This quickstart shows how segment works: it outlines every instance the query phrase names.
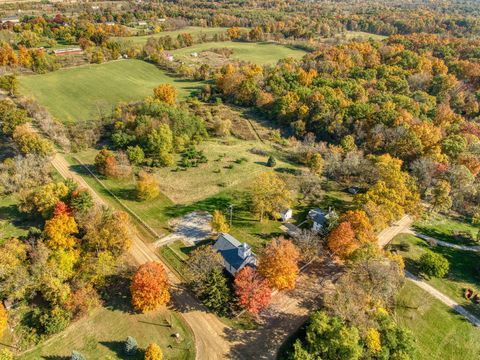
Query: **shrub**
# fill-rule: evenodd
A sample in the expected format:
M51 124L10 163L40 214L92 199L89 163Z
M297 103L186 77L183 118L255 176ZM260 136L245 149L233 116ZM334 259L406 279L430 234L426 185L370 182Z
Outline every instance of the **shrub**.
M57 333L65 329L69 325L71 318L71 314L67 311L59 307L55 307L49 311L44 313L40 316L39 321L42 327L44 332L49 335Z
M435 277L442 278L446 275L449 270L449 263L447 259L443 256L435 253L431 251L428 251L422 255L419 260L419 269L421 273L430 277Z

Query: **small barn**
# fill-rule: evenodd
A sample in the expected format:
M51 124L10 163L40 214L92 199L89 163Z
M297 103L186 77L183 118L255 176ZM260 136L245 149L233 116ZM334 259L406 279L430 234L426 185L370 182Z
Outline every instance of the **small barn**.
M280 217L282 222L285 222L292 218L293 214L293 210L291 208L287 208L280 212Z
M224 260L224 267L233 276L240 270L247 266L251 266L255 267L257 263L256 255L252 251L250 245L240 242L232 236L226 233L222 233L218 236L217 240L213 246L222 256Z

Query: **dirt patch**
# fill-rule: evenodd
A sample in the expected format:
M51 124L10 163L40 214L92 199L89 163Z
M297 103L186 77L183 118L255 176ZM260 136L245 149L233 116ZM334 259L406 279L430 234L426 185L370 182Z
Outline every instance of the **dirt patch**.
M203 211L196 211L179 218L175 219L170 222L170 226L173 228L173 232L169 235L158 240L155 244L156 248L178 240L183 240L188 245L194 246L198 242L210 238L213 234L211 224L212 216L210 213Z

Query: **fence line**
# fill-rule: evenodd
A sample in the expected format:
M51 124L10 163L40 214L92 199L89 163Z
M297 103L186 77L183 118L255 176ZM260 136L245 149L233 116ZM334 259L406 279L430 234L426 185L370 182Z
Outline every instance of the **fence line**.
M152 235L158 240L162 237L149 225L138 215L130 208L125 204L109 189L103 183L89 168L89 167L82 163L83 162L74 156L73 159L79 163L83 167L84 167L97 183L101 185L103 189L107 191L118 203L146 229Z

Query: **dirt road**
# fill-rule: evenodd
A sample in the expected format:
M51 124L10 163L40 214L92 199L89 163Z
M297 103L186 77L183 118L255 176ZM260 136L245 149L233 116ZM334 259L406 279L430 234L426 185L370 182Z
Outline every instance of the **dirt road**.
M479 319L455 301L439 291L418 277L407 271L405 271L406 278L455 311L463 316L475 326L480 327L480 319ZM383 248L397 235L401 233L406 233L415 235L428 240L440 242L440 241L424 235L420 235L411 228L413 221L408 215L406 215L396 223L381 232L378 236L378 243ZM445 246L455 247L450 244ZM447 244L449 243L441 242Z
M204 307L194 298L190 294L182 285L177 276L164 265L167 271L172 288L172 293L176 308L182 315L194 333L196 350L196 358L200 360L207 359L205 360L225 359L227 354L231 354L231 348L235 344L225 339L225 335L230 329L223 324L215 315L208 313ZM57 153L51 163L64 179L70 178L78 183L80 187L88 189L91 193L95 202L100 205L107 206L107 204L88 184L82 177L70 169L70 165L61 154ZM136 231L133 237L133 243L130 251L133 258L139 265L149 261L162 262L153 248L143 242Z

